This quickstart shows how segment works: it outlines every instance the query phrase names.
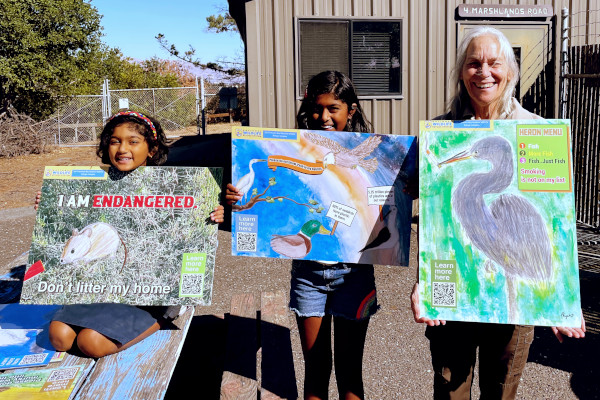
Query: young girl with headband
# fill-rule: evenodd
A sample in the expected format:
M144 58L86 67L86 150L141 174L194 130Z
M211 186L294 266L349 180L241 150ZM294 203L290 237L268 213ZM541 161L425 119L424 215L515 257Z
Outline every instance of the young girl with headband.
M91 304L64 305L54 316L49 328L50 341L57 351L69 351L76 342L79 349L88 356L98 358L121 351L144 339L158 330L168 321L177 317L177 312L173 313L173 307L139 307L123 304L99 303ZM158 121L150 117L135 111L124 111L116 114L109 119L102 131L97 153L103 163L108 164L122 172L132 171L141 166L154 166L163 164L166 160L168 152L165 135ZM220 205L210 215L211 220L218 223L224 222L224 207ZM37 193L35 209L39 203L42 193Z

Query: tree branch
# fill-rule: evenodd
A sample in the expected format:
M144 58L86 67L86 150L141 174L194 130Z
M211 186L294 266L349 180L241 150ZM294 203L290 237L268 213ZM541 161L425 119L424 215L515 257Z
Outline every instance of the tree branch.
M265 202L269 199L262 198L266 193L271 186L270 184L263 192L252 197L250 199L247 203L240 205L236 204L232 205L232 212L237 212L247 210L252 208L256 204L260 202ZM311 209L317 212L320 212L318 208L306 203L300 203L293 199L286 196L276 196L271 198L273 200L283 199L288 200L298 205L306 207L310 210Z
M161 32L155 37L162 48L169 52L173 56L183 61L190 63L194 66L212 70L226 74L230 76L244 76L244 70L237 68L226 68L216 62L202 63L199 59L195 58L195 49L192 47L182 55L175 45L168 42L163 34ZM232 61L230 64L234 64Z

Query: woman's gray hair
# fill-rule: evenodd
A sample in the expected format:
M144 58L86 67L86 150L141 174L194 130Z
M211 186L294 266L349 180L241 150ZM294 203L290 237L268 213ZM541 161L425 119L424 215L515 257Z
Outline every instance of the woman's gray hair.
M487 26L480 26L469 30L463 38L458 46L457 51L456 63L451 73L450 83L453 91L448 108L454 118L462 114L462 111L467 104L470 104L470 98L462 79L462 71L466 58L467 49L472 40L478 37L486 35L492 35L497 39L500 45L500 51L508 66L510 79L508 80L500 99L498 108L499 116L504 117L512 111L512 98L514 94L514 90L519 80L519 67L516 60L513 49L505 35L497 29Z

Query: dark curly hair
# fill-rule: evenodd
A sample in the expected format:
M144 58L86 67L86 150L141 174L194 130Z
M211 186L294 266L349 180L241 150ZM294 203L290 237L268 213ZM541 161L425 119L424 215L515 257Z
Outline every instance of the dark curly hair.
M340 100L347 105L349 110L356 104L355 111L351 119L346 126L346 131L367 133L371 133L371 125L364 115L364 113L360 104L352 81L345 75L338 71L328 70L320 73L312 77L309 81L306 90L305 95L297 115L297 123L299 129L311 129L313 120L312 115L318 95L327 94L333 94L336 99Z
M141 135L145 137L149 150L156 149L154 155L148 159L147 165L161 165L166 161L169 149L166 143L166 136L159 122L151 116L143 115L150 120L156 129L156 140L154 137L154 133L147 121L135 115L117 115L110 118L104 127L100 137L100 142L97 149L97 154L101 159L102 163L109 165L111 164L108 152L110 140L115 128L121 125L126 125Z

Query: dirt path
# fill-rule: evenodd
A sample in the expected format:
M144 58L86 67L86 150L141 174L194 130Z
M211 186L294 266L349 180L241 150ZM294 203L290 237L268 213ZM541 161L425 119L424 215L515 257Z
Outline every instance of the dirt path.
M61 147L48 153L23 156L8 159L0 157L0 206L2 210L21 207L32 206L36 192L41 189L44 166L80 166L99 165L99 160L95 153L95 147Z
M431 399L433 378L427 341L423 334L424 326L413 322L408 299L417 269L414 255L408 268L376 266L375 275L381 309L371 320L366 344L363 370L367 399ZM590 333L583 341L568 340L561 345L553 337L549 328L536 328L536 335L518 393L518 399L560 398L565 399L596 398L600 390L597 379L598 369L592 360L600 356L597 334ZM50 153L9 159L0 159L0 268L29 248L35 214L32 206L35 193L41 186L44 165L99 165L93 148L61 148ZM215 276L213 302L211 306L197 307L196 316L222 315L228 312L231 296L236 293L250 292L259 297L262 291L289 290L290 261L231 256L231 233L220 229ZM220 375L211 381L209 372L197 374L198 359L208 359L204 346L212 340L201 318L196 318L197 322L187 335L203 349L195 352L185 347L166 399L182 398L179 392L186 393L203 388L212 388L214 393L219 393ZM290 334L294 365L300 394L304 375L302 353L297 329L294 323ZM597 288L598 279L581 288L584 296ZM330 387L330 398L337 398L333 377ZM478 396L477 377L474 384L474 395ZM218 349L216 356L220 356L224 349Z
M95 147L63 147L44 154L23 156L7 159L0 157L0 268L6 265L16 257L29 249L35 214L33 207L35 193L41 189L44 166L77 166L98 165L98 158L95 153ZM0 271L1 274L8 271Z

